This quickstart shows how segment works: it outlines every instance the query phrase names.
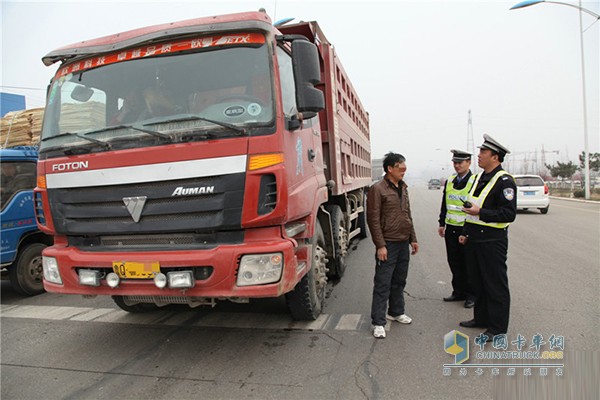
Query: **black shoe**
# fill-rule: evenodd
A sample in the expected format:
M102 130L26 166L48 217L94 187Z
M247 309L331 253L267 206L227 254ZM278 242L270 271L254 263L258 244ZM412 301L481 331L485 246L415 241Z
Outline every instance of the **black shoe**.
M448 302L460 301L465 300L465 298L460 296L457 296L453 294L451 296L443 298L443 301Z
M471 319L473 320L463 321L458 324L463 327L472 328L487 328L487 325L476 322L475 319Z
M473 308L475 304L474 300L467 299L464 303L464 308Z

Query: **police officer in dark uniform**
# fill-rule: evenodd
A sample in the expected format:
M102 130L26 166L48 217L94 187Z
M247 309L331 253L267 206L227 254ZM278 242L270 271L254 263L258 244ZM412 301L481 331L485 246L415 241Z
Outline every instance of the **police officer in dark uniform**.
M447 302L464 301L464 308L472 308L474 304L474 296L469 286L465 253L465 247L459 243L458 238L462 233L465 220L465 213L462 209L464 201L467 201L469 192L473 185L475 177L470 170L472 154L465 151L452 149L453 154L452 161L456 173L448 178L444 187L439 219L438 235L445 239L447 259L452 275L452 286L453 290L451 295L442 299Z
M466 217L463 233L459 238L460 243L465 244L469 279L475 296L474 319L460 322L460 326L472 328L476 327L487 328L484 334L492 339L494 335L506 333L508 328L510 305L510 296L507 272L508 226L516 218L516 185L513 177L503 170L501 163L509 150L489 135L484 135L484 142L480 147L478 158L478 166L484 170L476 178L468 200L463 207Z

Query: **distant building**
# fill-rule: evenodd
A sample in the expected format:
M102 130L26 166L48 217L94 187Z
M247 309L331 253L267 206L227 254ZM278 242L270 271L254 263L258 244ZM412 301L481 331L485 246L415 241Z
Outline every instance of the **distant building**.
M4 117L8 112L26 109L25 96L15 94L0 92L0 117Z

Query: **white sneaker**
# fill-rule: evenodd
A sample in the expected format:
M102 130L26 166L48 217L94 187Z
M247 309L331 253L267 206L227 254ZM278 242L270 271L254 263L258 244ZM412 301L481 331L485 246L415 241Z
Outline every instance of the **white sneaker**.
M400 315L395 317L388 315L385 318L391 321L395 321L404 324L410 324L412 321L412 319L408 316L405 314Z
M380 338L382 339L386 337L386 334L384 326L374 326L373 331L373 336L376 338Z

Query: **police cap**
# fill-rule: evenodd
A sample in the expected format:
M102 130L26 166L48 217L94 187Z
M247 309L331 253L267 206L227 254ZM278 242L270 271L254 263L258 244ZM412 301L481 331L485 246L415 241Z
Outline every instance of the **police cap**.
M472 154L466 151L454 149L453 150L452 148L451 153L453 153L452 162L456 162L469 161L471 160Z
M496 140L490 136L486 134L483 135L484 139L484 143L478 148L486 148L491 150L497 153L503 157L505 155L510 153L509 149L508 149Z

